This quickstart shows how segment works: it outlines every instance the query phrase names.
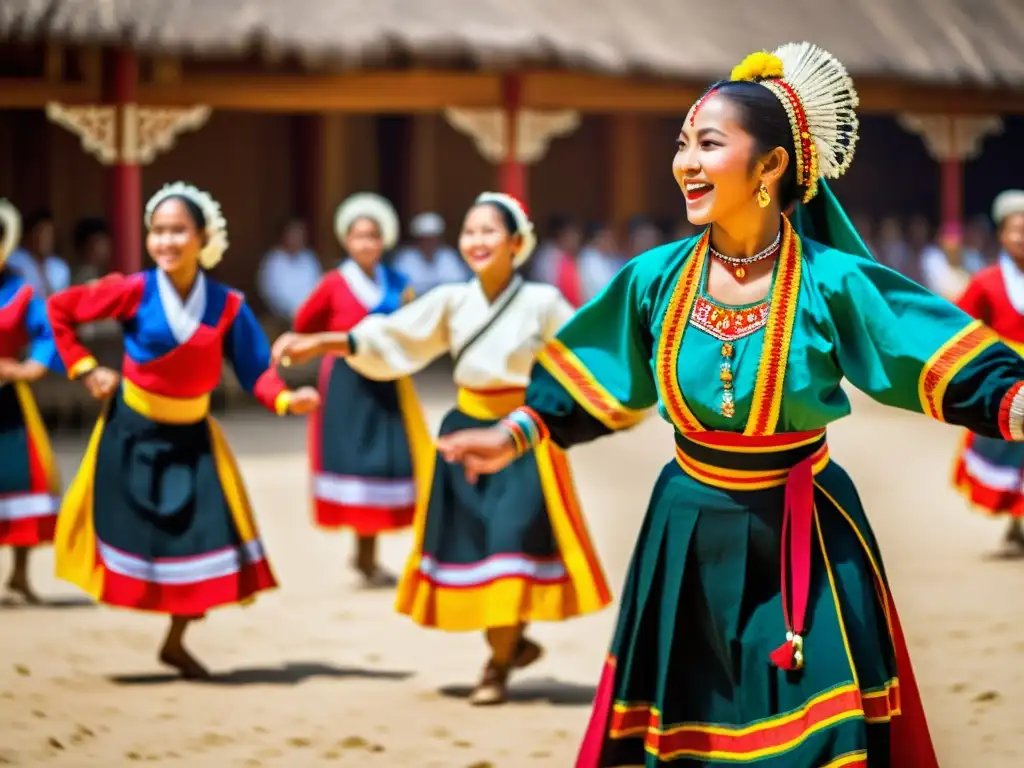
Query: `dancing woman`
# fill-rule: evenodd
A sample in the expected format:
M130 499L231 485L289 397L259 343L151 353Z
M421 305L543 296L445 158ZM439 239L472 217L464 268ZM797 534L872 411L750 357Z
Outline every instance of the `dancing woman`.
M599 296L579 311L541 355L527 391L526 404L495 427L442 437L438 449L473 474L493 472L549 441L566 448L632 425L640 412L653 406L675 427L676 454L656 483L625 586L619 620L576 767L755 764L768 768L935 768L937 763L881 556L853 482L829 456L826 426L851 412L843 378L880 402L1009 440L1024 440L1024 361L989 329L946 301L874 261L825 183L848 169L857 141L856 91L842 64L818 47L803 42L752 55L694 105L684 120L672 166L692 223L705 228L699 236L653 249L630 262Z
M1024 190L1008 190L994 200L992 214L1002 249L998 264L985 268L976 274L959 300L958 305L969 314L988 325L1009 345L1024 355ZM1007 543L1019 549L1024 548L1024 532L1021 522L1024 517L1024 444L1002 440L968 432L955 466L954 483L963 496L977 508L994 516L1008 516L1009 524L1005 537Z
M7 256L17 247L21 229L21 215L10 202L0 199L0 547L7 546L13 548L13 569L5 587L28 603L39 602L28 575L29 553L32 548L50 543L53 539L61 490L60 476L47 434L29 384L45 375L48 370L63 371L46 314L45 303L23 279L4 267ZM27 346L27 359L20 359Z
M319 404L319 395L309 387L289 392L270 365L270 345L241 295L206 276L228 246L226 224L218 204L206 193L181 182L163 187L145 206L146 247L157 268L127 276L117 274L52 295L47 304L57 346L71 378L81 380L93 398L107 400L76 476L61 506L55 542L58 576L78 586L100 603L171 615L170 627L158 658L188 678L207 677L207 671L185 648L182 637L188 625L216 606L245 602L276 584L240 473L219 425L209 415L210 395L220 380L224 358L230 362L241 385L273 413L307 414ZM103 319L119 320L124 336L123 376L100 365L76 337L77 326Z
M492 653L470 702L479 705L504 703L509 673L537 661L543 649L523 635L528 622L558 621L599 610L610 602L610 594L585 525L564 454L557 447L547 444L477 484L468 483L460 467L440 461L433 466L433 481L422 496L415 523L415 545L398 590L396 609L423 626L452 631L484 631ZM515 272L531 256L535 243L534 228L521 204L505 194L481 194L465 218L459 242L460 252L475 274L472 282L439 286L390 316L373 315L349 332L283 337L274 344L274 356L300 361L321 353L342 354L354 369L373 379L388 380L412 374L446 352L452 355L459 402L442 421L441 434L492 425L523 403L525 387L536 354L573 312L564 298L551 286L523 281Z
M325 405L310 419L309 446L316 525L326 529L351 528L358 539L355 565L367 586L394 586L395 578L380 567L377 557L378 534L402 529L412 524L417 483L427 484L433 446L412 381L407 377L380 382L364 376L338 355L328 355L322 362L318 386ZM293 326L298 333L347 332L367 316L391 314L413 297L407 279L381 262L381 256L398 242L398 217L388 200L371 193L358 193L343 202L335 214L335 232L348 257L338 269L329 272L297 312Z

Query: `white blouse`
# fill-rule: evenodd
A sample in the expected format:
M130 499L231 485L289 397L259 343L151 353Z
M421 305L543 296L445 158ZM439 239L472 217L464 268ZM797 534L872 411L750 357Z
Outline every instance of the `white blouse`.
M353 369L370 379L389 380L410 375L422 369L446 351L458 360L453 374L456 386L479 390L526 387L534 361L542 348L571 316L574 311L555 286L524 281L518 275L493 303L489 302L478 280L438 286L390 315L370 315L351 331L356 350L346 359ZM500 312L498 319L460 356L461 349L493 315Z

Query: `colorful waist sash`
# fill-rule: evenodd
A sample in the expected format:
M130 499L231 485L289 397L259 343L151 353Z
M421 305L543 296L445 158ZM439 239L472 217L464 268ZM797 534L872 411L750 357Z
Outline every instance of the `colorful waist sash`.
M676 433L676 460L684 472L704 484L729 491L751 491L784 487L781 545L781 597L787 633L786 641L771 654L772 661L782 669L795 670L803 666L803 643L810 586L814 508L814 477L831 462L824 429L815 431L758 437L726 432Z
M208 416L210 408L210 394L189 398L176 398L157 394L143 389L125 377L122 381L123 400L132 410L155 422L167 424L190 424L202 421Z
M497 420L509 415L512 411L524 404L525 400L525 389L517 388L509 388L490 390L476 390L465 388L459 388L457 398L457 406L460 411L471 417L484 420Z

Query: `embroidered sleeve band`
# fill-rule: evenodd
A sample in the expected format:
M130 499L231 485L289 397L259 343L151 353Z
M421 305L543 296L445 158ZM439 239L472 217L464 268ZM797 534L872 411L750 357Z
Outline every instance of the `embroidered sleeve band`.
M1001 403L999 417L1000 432L1005 439L1013 441L1024 441L1024 380L1013 386L1004 397Z
M515 445L517 455L522 455L531 450L550 436L541 416L526 405L513 411L500 422L501 427L507 431Z

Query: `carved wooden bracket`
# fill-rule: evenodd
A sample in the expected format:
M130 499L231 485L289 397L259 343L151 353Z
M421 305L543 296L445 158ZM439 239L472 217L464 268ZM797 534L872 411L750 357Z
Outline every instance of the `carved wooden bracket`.
M938 161L966 161L975 158L980 152L985 138L1002 132L1004 126L1001 118L994 115L966 116L950 115L923 115L904 113L899 116L899 122L907 130L921 136L931 156Z
M199 128L209 119L211 108L204 106L181 108L140 107L134 103L119 108L113 105L66 106L56 103L49 103L46 111L48 119L79 136L83 150L92 154L102 163L107 165L119 163L144 165L152 162L159 153L170 150L181 133Z
M573 132L578 127L580 120L579 113L575 111L539 111L523 110L518 117L515 157L517 161L529 165L539 161L545 154L552 139ZM478 151L489 161L496 164L505 160L507 153L507 125L505 111L498 109L447 109L444 113L445 118L451 126L473 139Z

